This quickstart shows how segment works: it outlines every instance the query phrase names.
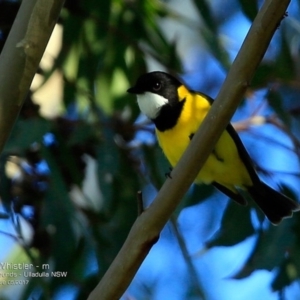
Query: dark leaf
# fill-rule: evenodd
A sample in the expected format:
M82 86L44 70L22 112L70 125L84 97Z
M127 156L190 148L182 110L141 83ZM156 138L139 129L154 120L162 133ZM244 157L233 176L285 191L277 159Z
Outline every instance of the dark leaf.
M149 175L151 183L153 184L156 189L160 189L166 178L166 174L170 172L171 170L170 164L168 162L162 151L158 146L159 145L143 145L142 147L143 155L143 159L145 160L147 168L147 172Z
M208 47L210 52L221 64L225 70L229 70L231 64L229 55L226 49L222 44L218 35L215 34L211 31L204 28L201 29L201 34L205 41Z
M251 220L250 214L250 210L249 206L242 206L238 205L232 201L230 201L226 209L222 220L221 227L211 240L207 242L206 246L209 248L217 246L231 246L236 245L255 233Z
M29 148L33 143L42 143L44 135L50 131L51 127L51 123L47 120L40 117L36 117L34 118L30 118L25 120L23 119L19 119L14 127L13 131L5 147L4 151L6 151L9 153L17 151L18 152L22 152Z
M295 213L294 212L293 220L295 224L294 225L292 229L292 233L295 238L294 244L290 247L289 251L287 252L290 263L287 267L288 267L286 270L287 274L291 281L294 281L295 279L299 279L300 269L300 259L299 255L300 251L300 217L299 212Z
M190 192L183 198L178 207L175 211L179 212L184 208L186 207L195 205L200 203L204 201L214 194L215 190L213 186L211 185L207 185L203 184L199 185L195 183L192 187Z
M205 23L206 26L202 26L200 30L201 35L204 39L209 49L209 50L222 65L227 71L231 64L227 50L223 46L220 39L218 32L218 25L213 15L212 9L210 7L208 1L204 0L195 0L193 1Z
M274 80L275 76L275 68L273 64L266 62L261 62L261 63L258 67L251 82L251 87L255 89L261 88L266 86L270 81Z
M286 27L283 28L286 30L281 30L281 45L280 50L278 56L275 61L275 70L277 79L280 79L284 81L288 81L293 79L296 75L295 61L294 60L291 53L290 44L287 38L287 33L285 32L289 29Z
M43 154L49 167L51 174L51 180L49 188L47 191L46 198L42 211L42 220L41 227L46 229L51 238L51 244L52 252L55 268L59 271L68 270L71 266L73 254L77 248L77 234L74 227L76 220L75 216L76 214L74 206L69 197L67 187L65 183L55 157L50 150L43 146ZM67 242L65 241L67 236Z
M286 258L282 263L271 285L273 291L281 291L292 283L297 278L296 273L297 275L297 271L291 260L292 259Z
M205 22L206 26L209 28L212 33L216 34L217 32L217 27L216 23L212 14L212 11L209 5L209 2L205 0L195 0L193 1L198 10L198 11Z
M271 226L265 231L261 231L258 236L257 241L252 253L244 266L233 278L240 279L245 278L255 271L264 269L270 271L282 264L286 255L291 248L295 239L294 235L292 234L291 227L293 224L293 219L288 219L283 221L279 226Z
M93 127L91 124L83 122L78 122L74 128L74 129L70 134L70 136L67 141L69 146L75 146L88 144L90 141L95 140L95 135L96 137L95 131Z
M283 105L283 102L284 100L279 92L269 89L266 95L266 98L271 107L275 110L276 113L280 118L286 125L289 125L291 120L290 117L289 113L286 110Z
M3 202L3 204L7 212L10 212L11 210L11 181L7 176L5 170L5 168L8 156L6 154L2 154L0 157L0 176L1 180L0 185L0 193L1 199Z
M0 219L8 219L11 217L6 213L1 213L0 211Z
M105 247L99 248L98 255L101 262L101 275L106 270L120 249L126 238L131 227L137 216L137 205L136 194L139 189L140 191L139 180L139 174L136 169L134 161L127 151L122 151L119 149L117 172L112 182L107 182L111 186L106 188L110 194L111 199L104 199L103 210L107 217L107 221L96 229L97 234ZM103 193L105 198L107 196Z
M255 18L258 12L258 4L257 0L239 0L239 2L243 12L245 15L251 22L254 21Z
M103 196L103 211L110 212L113 208L117 200L114 195L115 185L116 181L116 177L119 172L120 164L120 155L119 150L115 142L114 143L115 134L109 127L103 126L103 137L102 142L97 149L98 175L100 189Z

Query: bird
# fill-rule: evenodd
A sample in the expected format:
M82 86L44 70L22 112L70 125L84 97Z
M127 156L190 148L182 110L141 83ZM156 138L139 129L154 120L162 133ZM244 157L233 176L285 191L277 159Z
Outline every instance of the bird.
M175 77L167 73L159 71L142 74L137 80L134 86L130 87L127 92L136 95L140 111L150 119L155 124L155 130L159 145L172 167L175 167L187 147L213 104L213 99L203 93L192 90ZM293 216L293 212L300 210L299 204L266 184L259 177L256 171L255 166L234 127L229 123L195 179L195 184L211 184L220 191L233 200L242 205L247 205L248 201L245 197L245 192L251 197L272 224L277 225L285 218Z

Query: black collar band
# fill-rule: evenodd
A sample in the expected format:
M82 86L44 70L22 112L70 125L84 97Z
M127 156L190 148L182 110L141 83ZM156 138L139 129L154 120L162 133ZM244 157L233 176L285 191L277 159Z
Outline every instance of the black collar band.
M152 119L157 129L162 132L171 129L176 125L179 118L183 109L184 104L186 100L184 98L183 100L178 102L174 105L175 104L171 105L170 103L164 105L161 109L158 116L154 119Z

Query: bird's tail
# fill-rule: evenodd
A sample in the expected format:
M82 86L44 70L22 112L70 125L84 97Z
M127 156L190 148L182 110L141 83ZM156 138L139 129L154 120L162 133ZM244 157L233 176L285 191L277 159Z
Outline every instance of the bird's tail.
M247 190L253 199L264 213L271 223L276 224L280 223L282 219L287 217L291 217L294 211L300 210L299 204L282 194L278 192L262 182L258 182Z

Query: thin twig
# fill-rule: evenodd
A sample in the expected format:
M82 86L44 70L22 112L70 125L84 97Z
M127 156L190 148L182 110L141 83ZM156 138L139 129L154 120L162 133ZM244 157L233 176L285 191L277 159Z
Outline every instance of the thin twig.
M178 228L177 220L173 215L171 218L171 223L180 248L185 261L189 271L189 273L194 283L194 287L198 297L203 300L206 298L203 291L202 285L199 280L198 275L194 266L191 260L191 257L188 252L184 239Z
M294 145L296 154L299 156L300 156L300 142L294 134L280 121L278 119L275 115L273 115L267 119L267 122L275 126L289 136L292 141Z
M0 229L0 234L7 236L13 239L17 242L21 242L19 241L22 240L22 237L18 236L15 235L5 231L1 230Z

